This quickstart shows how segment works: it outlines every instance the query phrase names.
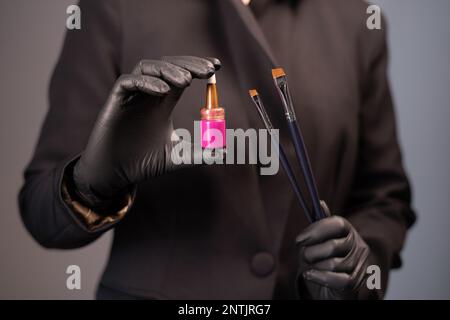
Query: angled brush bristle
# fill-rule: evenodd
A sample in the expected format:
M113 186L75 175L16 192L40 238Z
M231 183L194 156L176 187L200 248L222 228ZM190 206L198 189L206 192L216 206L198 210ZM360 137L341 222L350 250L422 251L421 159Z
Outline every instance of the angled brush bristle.
M274 68L276 69L272 69L272 76L274 79L278 78L282 76L285 76L285 72L284 72L283 68Z
M257 90L253 89L249 90L249 93L251 97L257 96L258 94Z

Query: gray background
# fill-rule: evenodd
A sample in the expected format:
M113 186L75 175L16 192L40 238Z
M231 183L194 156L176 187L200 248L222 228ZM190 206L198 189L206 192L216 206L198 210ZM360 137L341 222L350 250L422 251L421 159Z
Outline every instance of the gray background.
M0 62L1 66L0 87L2 105L0 110L0 145L1 149L0 186L0 298L18 299L48 298L67 299L93 298L95 288L109 250L111 234L107 234L98 241L83 249L68 251L44 250L37 245L26 232L20 220L17 205L17 193L22 181L22 171L29 160L47 107L47 90L48 80L62 44L66 16L65 11L68 5L76 1L58 0L18 0L10 1L0 0ZM391 80L397 111L400 136L404 152L405 163L413 183L415 197L414 205L419 215L419 221L410 233L404 256L404 266L401 270L393 272L387 299L450 299L450 259L448 246L450 242L450 212L448 203L450 194L450 132L448 122L450 118L450 0L377 0L388 20L391 52ZM66 267L71 264L80 265L82 272L82 291L70 291L65 288Z

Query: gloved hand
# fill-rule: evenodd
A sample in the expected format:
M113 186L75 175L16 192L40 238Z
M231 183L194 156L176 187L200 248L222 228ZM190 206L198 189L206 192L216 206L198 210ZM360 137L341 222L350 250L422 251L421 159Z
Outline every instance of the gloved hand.
M366 282L366 272L370 250L368 246L348 220L339 216L330 216L329 211L324 202L322 202L322 207L329 217L312 224L299 234L296 240L299 251L299 263L298 290L301 298L312 299L331 299L336 300L361 298L363 294L367 293Z
M171 138L173 129L172 112L185 88L189 86L193 78L205 79L211 77L220 67L220 60L213 58L203 58L187 56L176 56L172 57L164 57L160 60L143 60L135 68L132 74L122 75L115 84L107 101L97 119L85 150L73 169L73 178L77 193L90 208L104 208L113 206L114 200L124 196L135 184L170 171L176 166L171 161L171 152L173 145Z

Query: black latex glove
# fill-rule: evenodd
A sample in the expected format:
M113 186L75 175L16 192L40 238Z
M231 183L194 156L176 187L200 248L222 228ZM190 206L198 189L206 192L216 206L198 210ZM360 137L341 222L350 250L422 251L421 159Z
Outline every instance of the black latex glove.
M322 202L322 207L329 217L312 224L299 234L296 240L299 251L299 266L298 289L301 298L312 299L351 299L364 298L367 292L366 283L366 272L370 250L368 246L348 220L339 216L330 216L329 211L324 202Z
M160 60L143 60L135 68L132 74L122 75L115 84L107 101L97 119L85 150L74 167L73 178L77 193L90 208L102 208L111 207L115 200L127 193L135 184L170 171L176 167L171 161L171 151L174 143L171 139L173 130L172 113L185 88L189 86L193 78L205 79L211 77L220 67L220 60L213 58L203 58L187 56L176 56L172 57L164 57Z

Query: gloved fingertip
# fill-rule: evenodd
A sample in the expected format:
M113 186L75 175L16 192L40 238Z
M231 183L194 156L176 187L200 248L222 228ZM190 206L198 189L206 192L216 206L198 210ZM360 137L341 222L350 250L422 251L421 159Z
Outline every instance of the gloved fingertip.
M206 75L206 78L210 78L211 77L215 74L215 70L214 69L210 69L210 71L209 69Z
M301 234L297 236L295 241L296 243L296 244L300 245L304 243L310 238L305 235Z
M311 280L313 275L313 270L306 270L302 275L304 279L309 280Z
M167 95L171 90L170 86L167 83L163 82L162 82L159 88L159 93L163 95Z
M218 58L212 57L206 57L207 61L208 60L214 65L215 71L218 71L221 67L221 62Z
M328 206L324 200L320 200L320 204L322 208L322 210L327 217L330 217L331 215L331 213L328 207Z

